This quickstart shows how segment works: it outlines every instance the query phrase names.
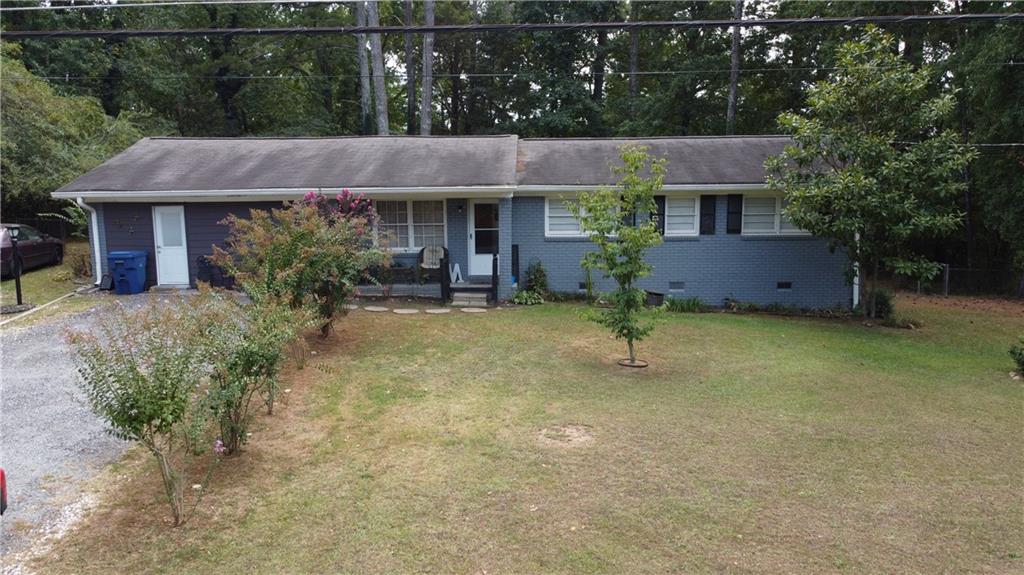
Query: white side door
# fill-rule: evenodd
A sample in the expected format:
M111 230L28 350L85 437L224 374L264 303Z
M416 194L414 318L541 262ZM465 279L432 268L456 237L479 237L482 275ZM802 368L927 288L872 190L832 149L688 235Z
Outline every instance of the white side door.
M190 284L189 278L184 206L154 206L153 210L157 279L158 285L172 285L181 286Z
M498 221L499 206L497 200L471 200L469 202L468 218L469 240L469 266L468 275L473 276L490 276L492 272L492 255L498 253L499 226Z

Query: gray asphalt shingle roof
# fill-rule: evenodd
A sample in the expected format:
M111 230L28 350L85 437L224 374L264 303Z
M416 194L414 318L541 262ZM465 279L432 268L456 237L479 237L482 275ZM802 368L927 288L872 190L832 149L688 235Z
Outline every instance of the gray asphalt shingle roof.
M778 154L789 139L769 136L617 139L519 139L515 136L420 137L415 135L322 138L145 138L57 191L65 194L77 192L132 192L352 188L448 188L474 186L557 185L595 185L615 182L609 167L618 162L619 148L628 142L648 145L654 155L668 158L667 184L710 184L759 183L764 181L763 162L768 156Z
M618 179L611 171L612 165L621 165L620 148L626 144L638 144L648 146L650 155L667 158L665 184L736 184L763 183L765 178L764 161L770 156L778 155L791 139L778 136L742 136L734 137L595 138L583 139L519 139L518 180L519 185L595 185L615 183Z

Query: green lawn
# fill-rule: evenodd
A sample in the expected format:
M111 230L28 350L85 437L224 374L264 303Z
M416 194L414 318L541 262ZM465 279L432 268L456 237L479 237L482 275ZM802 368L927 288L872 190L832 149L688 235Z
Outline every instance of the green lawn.
M68 241L65 246L66 252L65 262L61 265L36 268L25 272L21 279L23 302L38 305L44 304L70 292L84 283L75 283L68 261L74 254L82 252L88 253L89 248L88 243L84 241ZM14 280L10 279L0 282L0 302L4 305L16 303L16 292ZM86 277L85 282L91 283L91 279Z
M639 352L652 366L636 372L614 365L625 347L579 317L580 308L566 304L438 316L353 313L329 342L320 344L306 369L288 375L287 404L276 416L262 419L243 455L221 464L193 522L179 530L160 522L167 515L153 464L136 452L95 513L36 567L47 573L620 573L1019 572L1024 569L1024 384L1008 377L1013 365L1005 350L1024 329L1024 305L950 305L921 300L900 302L904 314L924 321L923 330L892 330L849 322L727 314L669 315Z

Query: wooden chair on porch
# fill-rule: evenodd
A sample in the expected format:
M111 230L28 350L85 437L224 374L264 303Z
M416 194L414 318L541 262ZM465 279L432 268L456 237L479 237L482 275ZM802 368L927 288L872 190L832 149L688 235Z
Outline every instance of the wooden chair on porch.
M417 257L416 274L416 285L422 285L428 282L436 282L440 284L442 301L448 302L448 268L449 256L447 248L442 246L428 246L421 249Z

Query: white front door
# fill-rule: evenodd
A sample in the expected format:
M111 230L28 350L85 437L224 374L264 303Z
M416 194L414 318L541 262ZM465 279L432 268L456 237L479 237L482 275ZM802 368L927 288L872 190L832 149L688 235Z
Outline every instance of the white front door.
M184 206L154 206L153 213L157 276L157 284L162 285L189 285L189 279L187 248L185 232L185 221Z
M469 276L490 276L492 272L492 255L498 253L499 226L498 222L499 206L497 200L470 200L468 213L469 245Z

